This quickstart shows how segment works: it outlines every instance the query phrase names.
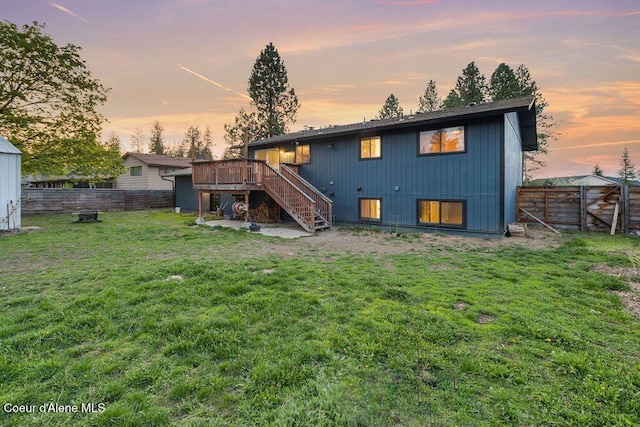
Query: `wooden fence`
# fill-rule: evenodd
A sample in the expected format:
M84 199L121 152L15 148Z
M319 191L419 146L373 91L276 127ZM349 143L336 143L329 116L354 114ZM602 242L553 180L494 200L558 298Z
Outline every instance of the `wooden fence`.
M570 229L586 231L610 231L615 228L617 232L627 233L640 231L640 187L634 186L563 186L561 187L519 187L517 193L517 221L522 222L537 222L535 218L557 228Z
M169 190L134 190L112 189L89 189L79 188L77 189L23 189L21 204L23 215L58 213L70 213L88 209L94 209L100 211L140 210L147 209L173 207L173 192Z

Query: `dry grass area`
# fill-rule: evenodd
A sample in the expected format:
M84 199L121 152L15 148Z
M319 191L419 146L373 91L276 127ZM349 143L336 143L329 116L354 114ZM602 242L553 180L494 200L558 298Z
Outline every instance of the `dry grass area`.
M556 234L548 230L530 227L526 238L488 238L422 233L396 235L392 233L386 232L363 230L355 231L351 229L337 228L332 230L321 232L314 236L288 240L263 240L246 242L242 249L248 258L258 254L272 253L287 258L324 253L328 255L337 254L350 254L364 256L380 256L410 253L428 253L432 247L447 247L458 250L484 249L491 250L518 246L533 249L556 248L568 240L565 236Z

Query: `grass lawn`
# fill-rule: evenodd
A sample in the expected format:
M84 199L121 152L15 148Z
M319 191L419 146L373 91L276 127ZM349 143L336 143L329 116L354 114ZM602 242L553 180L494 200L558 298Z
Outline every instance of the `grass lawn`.
M28 217L23 224L44 227L39 231L0 236L0 406L0 425L190 425L363 426L488 425L640 425L640 319L626 312L614 290L630 290L626 280L640 281L632 255L640 253L640 238L594 234L570 234L557 246L536 249L522 245L494 245L475 238L471 244L448 244L449 238L360 232L351 237L397 251L341 251L313 244L320 236L288 241L237 231L188 226L192 218L162 211L104 213L102 223L73 224L71 215ZM77 405L78 413L39 411L40 404ZM35 405L33 413L6 413L15 405ZM632 277L605 275L606 268L629 271ZM94 412L82 412L82 404L95 403Z

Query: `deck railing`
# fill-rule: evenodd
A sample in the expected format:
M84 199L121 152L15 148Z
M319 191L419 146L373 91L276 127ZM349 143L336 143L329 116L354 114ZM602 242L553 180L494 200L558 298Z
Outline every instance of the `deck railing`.
M316 205L313 199L305 194L300 188L269 165L265 163L259 163L258 166L259 173L257 174L262 178L261 182L265 191L299 223L306 231L315 232L315 221Z
M332 202L309 183L296 174L291 168L281 165L281 172L277 171L264 161L251 159L235 159L231 160L209 161L201 161L193 163L192 170L193 185L216 186L246 184L255 186L259 185L306 230L310 232L315 232L317 227L329 225L331 221L332 209Z
M218 185L227 184L255 184L259 182L259 178L257 175L257 165L263 163L262 161L237 159L231 159L229 160L209 161L197 162L192 164L193 184L197 185L202 184ZM247 165L245 170L245 161Z
M283 176L291 181L294 185L300 189L309 197L314 200L319 215L329 224L331 224L332 218L332 201L299 175L291 168L288 165L280 164L280 171Z

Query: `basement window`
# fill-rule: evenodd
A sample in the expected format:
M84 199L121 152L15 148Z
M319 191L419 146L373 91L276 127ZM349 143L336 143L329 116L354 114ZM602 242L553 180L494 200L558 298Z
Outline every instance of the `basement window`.
M359 199L359 214L358 216L360 221L381 222L381 199Z
M461 201L427 200L418 200L418 223L422 225L442 225L460 227L464 226L464 221L465 203Z
M423 131L419 133L419 154L422 155L448 153L465 152L465 137L464 126L459 126L457 127L452 127L435 130Z
M142 166L134 166L130 168L130 176L142 176Z
M361 138L360 159L372 159L381 158L381 136L373 136L371 137L367 137Z

